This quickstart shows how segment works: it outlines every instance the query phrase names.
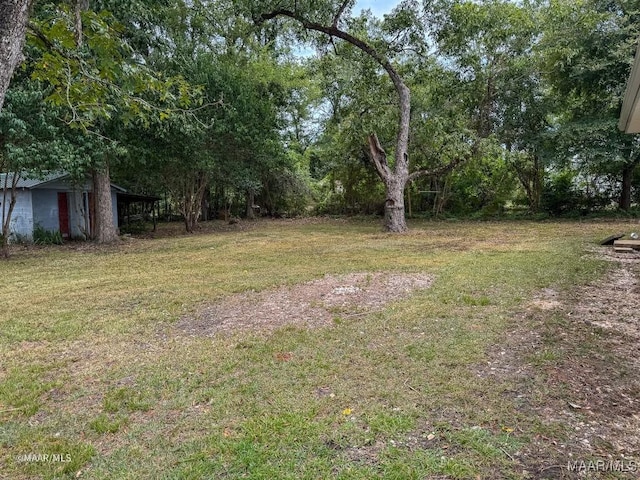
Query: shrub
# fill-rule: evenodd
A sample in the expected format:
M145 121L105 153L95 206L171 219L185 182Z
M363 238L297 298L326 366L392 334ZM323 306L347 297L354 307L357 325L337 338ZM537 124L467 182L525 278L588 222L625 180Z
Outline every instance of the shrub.
M573 172L566 170L561 172L553 174L545 181L543 188L541 199L542 208L546 211L554 215L558 215L566 212L575 210L577 203L577 195L575 191L573 182L574 178Z
M63 242L62 234L58 231L52 231L44 229L41 225L36 225L34 229L33 240L34 243L40 245L61 245Z

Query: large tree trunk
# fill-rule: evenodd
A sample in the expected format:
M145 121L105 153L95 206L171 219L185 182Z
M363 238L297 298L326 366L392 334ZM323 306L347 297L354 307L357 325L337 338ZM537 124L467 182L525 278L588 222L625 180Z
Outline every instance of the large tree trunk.
M392 178L386 187L387 195L385 204L384 223L386 229L391 232L402 232L407 231L407 227L405 217L404 192L405 191L406 181L403 182L397 178Z
M112 203L110 177L108 165L101 169L95 169L93 172L93 188L95 203L95 216L93 220L95 227L95 236L94 240L98 243L103 244L111 243L117 240L118 236L114 222Z
M246 191L246 218L251 220L255 219L255 212L254 208L255 202L255 194L253 190L250 189Z
M190 233L194 233L197 223L197 213L193 209L189 209L185 214L183 214L184 218L185 228L186 232Z
M404 191L409 178L408 169L408 162L406 153L402 154L406 149L408 133L408 116L407 119L407 137L403 137L402 129L398 136L399 137L395 152L400 152L404 161L396 158L395 170L391 170L387 162L386 153L380 144L375 133L369 136L370 155L378 174L384 183L386 192L384 222L384 226L387 231L399 233L407 231L405 216Z
M94 240L100 244L106 244L115 242L118 238L118 233L114 221L114 214L112 204L111 188L109 166L107 161L102 168L95 168L92 173L94 200L93 222L94 226ZM82 47L83 43L83 35L81 14L88 8L88 0L77 0L75 6L75 31L76 43L78 48Z
M619 201L619 208L626 211L631 208L631 193L633 174L636 166L636 162L627 165L623 168L622 175L622 188Z
M31 2L33 0L0 0L0 111L4 102L5 94L9 86L14 71L17 65L21 62L27 24Z

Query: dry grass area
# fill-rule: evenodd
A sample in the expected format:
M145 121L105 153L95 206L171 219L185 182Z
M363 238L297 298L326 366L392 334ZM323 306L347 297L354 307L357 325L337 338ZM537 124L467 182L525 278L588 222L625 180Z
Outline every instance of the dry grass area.
M173 225L147 238L130 238L108 249L79 244L45 248L19 248L3 267L0 302L7 307L0 314L0 468L1 479L110 478L395 479L475 479L638 478L634 462L640 460L640 389L638 257L614 255L596 243L612 232L638 230L636 222L414 222L408 235L384 235L376 223L365 220L312 219L303 221L262 221L229 226L213 222L196 235L181 235Z

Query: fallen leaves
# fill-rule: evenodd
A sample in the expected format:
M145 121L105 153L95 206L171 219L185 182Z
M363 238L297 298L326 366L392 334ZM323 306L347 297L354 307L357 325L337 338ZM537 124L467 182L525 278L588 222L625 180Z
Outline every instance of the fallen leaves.
M283 362L287 362L291 361L293 357L293 353L291 352L278 352L274 355L276 360Z

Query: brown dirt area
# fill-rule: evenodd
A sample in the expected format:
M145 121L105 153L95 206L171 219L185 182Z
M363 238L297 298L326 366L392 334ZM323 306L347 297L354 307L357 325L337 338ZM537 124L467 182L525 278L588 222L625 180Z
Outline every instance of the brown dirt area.
M640 253L618 254L605 247L591 253L613 263L608 275L594 283L565 294L547 288L515 315L512 329L499 347L493 350L487 363L477 367L477 376L490 376L498 382L513 386L508 390L523 416L531 421L531 425L525 426L526 434L534 431L532 442L513 458L533 479L581 478L640 478L640 281ZM585 461L592 471L569 471L568 463ZM603 467L597 472L597 461Z
M382 272L373 273L353 273L345 275L327 275L322 278L294 286L261 292L245 292L231 296L218 303L204 306L197 314L182 318L177 325L178 330L192 336L205 336L247 330L258 330L269 331L288 325L311 328L331 325L334 318L369 314L381 309L390 302L404 299L415 290L429 288L433 280L432 276L424 274L409 274Z

